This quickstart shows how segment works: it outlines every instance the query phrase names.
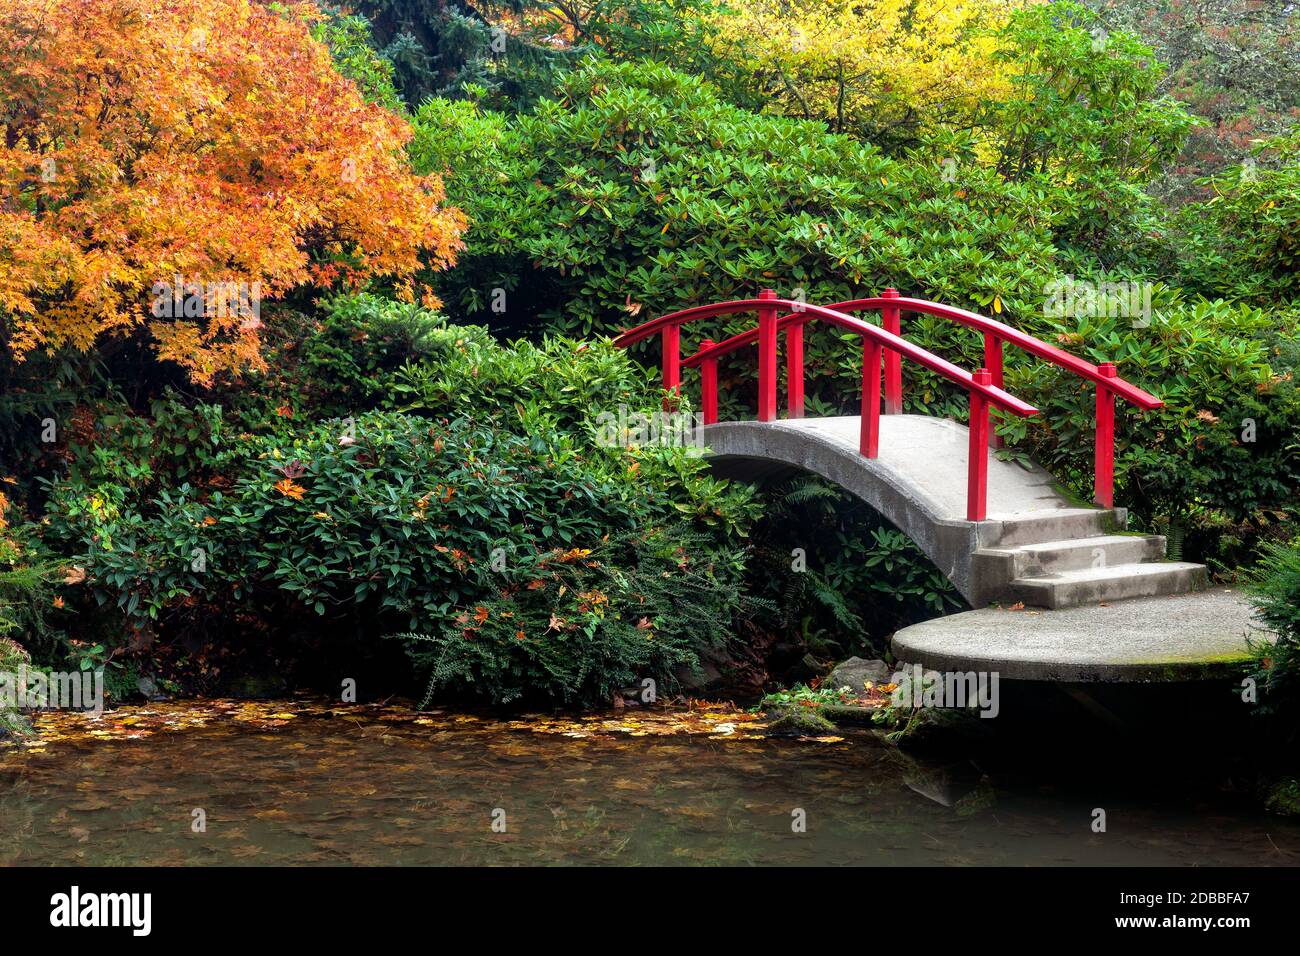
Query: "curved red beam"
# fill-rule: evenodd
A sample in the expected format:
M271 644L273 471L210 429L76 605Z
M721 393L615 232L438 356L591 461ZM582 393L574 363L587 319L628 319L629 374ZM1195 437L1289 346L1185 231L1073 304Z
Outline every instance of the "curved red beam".
M955 307L907 297L874 297L837 303L828 307L841 311L878 310L889 305L903 311L922 313L948 319L992 335L1019 348L1106 388L1137 406L1147 410L1162 407L1163 401L1120 378L1107 376L1092 363L998 321Z
M889 306L900 310L935 315L995 336L1074 374L1103 386L1136 406L1148 410L1162 407L1163 401L1119 377L1109 377L1089 362L1005 324L965 310L924 300L902 297L874 297L835 303L825 307L838 312L873 311ZM757 340L759 329L753 328L724 340L681 360L684 368L694 368L707 358L719 358ZM815 307L800 304L778 320L778 329L782 330L793 324L808 321L808 311ZM628 345L653 333L671 322L657 321L655 328L643 335L628 340ZM673 320L699 310L689 309L663 318ZM655 323L648 323L623 335L630 335ZM679 320L688 322L705 316L693 316ZM621 335L615 344L623 344Z
M879 327L832 309L781 299L751 299L701 306L670 314L628 331L614 340L615 344L624 347L658 333L668 326L727 314L749 312L761 308L775 308L790 311L798 310L801 317L815 318L873 340L883 347L925 367L971 392L978 393L995 405L1020 417L1026 417L1039 413L1037 409L993 385L978 383L970 373L914 344Z

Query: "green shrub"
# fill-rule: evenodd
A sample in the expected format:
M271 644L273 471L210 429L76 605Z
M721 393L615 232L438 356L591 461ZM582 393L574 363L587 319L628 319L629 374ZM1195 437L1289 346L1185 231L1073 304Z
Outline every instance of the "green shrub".
M430 96L485 98L504 110L526 108L540 96L550 93L559 79L583 56L601 51L616 59L633 59L648 56L670 61L691 73L728 74L736 65L720 59L711 41L716 31L709 14L726 8L720 0L594 0L581 4L556 5L538 0L361 0L357 8L371 19L384 57L392 62L396 79L408 104L414 108Z
M1158 288L1149 324L1105 315L1045 320L1044 337L1094 362L1116 361L1123 377L1161 397L1164 408L1145 412L1116 400L1116 502L1129 507L1140 523L1172 520L1174 533L1197 513L1221 512L1233 521L1268 520L1265 512L1293 507L1300 480L1300 399L1295 380L1296 318L1220 301L1184 302L1180 296ZM1004 423L1000 430L1017 449L1028 452L1084 501L1092 498L1094 391L1068 373L1042 364L1010 363L1007 374L1008 389L1039 407L1040 415Z
M20 667L29 663L29 657L21 647L3 636L0 636L0 680L13 680ZM6 699L0 699L0 740L10 735L26 733L28 725L16 708L10 708ZM3 622L3 612L0 610L0 622Z
M709 85L657 64L591 64L567 78L561 99L542 101L531 113L511 118L462 101L430 100L417 111L412 152L417 169L449 169L448 194L473 221L458 268L440 278L449 307L510 330L543 327L567 333L611 332L678 307L751 295L764 287L805 291L809 302L834 301L892 285L956 304L1017 310L1037 306L1051 260L1048 210L1031 190L1003 185L994 173L975 169L959 183L946 182L940 163L899 163L818 123L752 114L723 102ZM491 313L493 288L506 292L506 313Z
M1259 144L1246 164L1229 168L1205 183L1216 194L1208 201L1189 204L1178 215L1180 255L1180 280L1190 288L1211 295L1229 296L1265 306L1296 301L1300 294L1300 127L1287 134Z
M1263 558L1255 572L1252 590L1256 614L1263 624L1278 636L1272 645L1262 643L1255 648L1255 666L1252 675L1260 692L1258 712L1271 718L1288 741L1293 741L1300 728L1300 539L1286 544L1276 543L1265 547Z
M775 611L758 617L767 632L779 635L799 635L802 645L819 659L837 661L856 655L883 657L890 635L900 627L957 610L965 604L953 586L911 540L885 521L865 503L820 478L801 476L760 486L765 514L752 531L753 547L746 592L768 601Z
M311 28L313 36L327 45L339 73L355 82L367 100L376 103L393 112L400 113L404 111L404 104L395 87L395 68L393 62L381 54L374 45L369 21L363 16L347 14L325 7L325 16Z
M420 670L430 675L427 700L441 691L471 688L481 697L502 703L523 699L592 704L607 703L616 690L653 678L662 687L673 688L679 670L697 668L703 649L724 646L731 633L731 617L737 609L742 565L737 555L720 556L708 538L669 526L591 540L595 547L533 553L520 563L520 576L470 611L468 606L436 632L398 633Z
M5 494L0 491L0 654L50 654L59 644L63 635L51 621L57 597L57 582L65 573L61 563L42 549L34 527L30 525L9 526L8 521L18 510L11 508Z
M311 316L299 314L296 322L282 324L284 335L272 344L271 373L251 377L243 388L233 389L221 396L227 407L239 409L251 428L291 427L297 418L340 417L366 410L392 406L398 373L408 365L445 368L469 346L492 343L485 330L467 326L449 326L442 314L373 294L340 295L321 302L319 311Z
M9 502L6 494L0 491L0 680L11 680L21 666L30 663L30 655L15 639L36 640L49 634L45 619L50 601L52 566L42 562L33 563L26 553L26 536L15 532L8 524ZM16 709L9 707L7 700L0 696L0 737L27 732L27 724Z
M1196 120L1179 101L1160 92L1163 69L1151 49L1136 34L1117 30L1107 33L1098 15L1076 3L1059 1L1028 5L1013 13L1002 32L993 60L1011 71L1010 90L998 101L985 103L978 124L995 169L1010 182L1029 184L1042 191L1055 211L1054 238L1061 248L1083 251L1108 263L1142 260L1153 254L1149 232L1156 227L1158 210L1146 187L1176 156Z
M175 451L146 437L187 417L163 402L160 418L100 426L114 430L115 456L105 459L93 449L52 488L47 537L86 568L91 591L137 635L185 635L230 643L233 631L274 640L314 615L320 631L362 641L402 633L413 659L439 695L593 703L640 676L671 688L676 670L693 666L701 650L723 640L735 611L743 563L738 538L753 516L748 491L711 479L702 460L683 447L612 447L596 418L622 401L634 409L652 410L662 394L618 349L558 339L511 349L493 344L481 331L433 323L420 338L420 361L384 377L406 411L371 411L316 423L282 418L260 433L240 431L215 407L196 405L188 420L203 423L186 467L169 458ZM369 357L345 351L334 355L334 368L371 369ZM305 351L318 357L332 348L328 337Z

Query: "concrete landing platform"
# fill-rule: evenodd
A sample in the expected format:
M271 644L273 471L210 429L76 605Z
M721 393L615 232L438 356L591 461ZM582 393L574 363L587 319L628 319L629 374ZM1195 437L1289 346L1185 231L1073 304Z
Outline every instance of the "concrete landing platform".
M942 671L995 671L1005 679L1071 682L1170 682L1230 677L1240 672L1240 664L1249 657L1245 638L1258 642L1272 637L1252 619L1252 609L1241 592L1220 587L1196 593L1125 600L1056 610L985 608L923 622L898 631L893 637L893 652L899 660Z

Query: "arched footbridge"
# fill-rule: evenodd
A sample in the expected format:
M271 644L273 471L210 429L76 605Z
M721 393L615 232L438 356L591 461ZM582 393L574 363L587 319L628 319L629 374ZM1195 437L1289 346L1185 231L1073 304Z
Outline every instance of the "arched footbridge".
M661 340L663 385L680 392L682 369L699 370L704 446L717 472L748 480L795 469L824 477L857 496L910 536L976 610L904 628L893 639L897 656L929 666L998 669L1004 677L1069 681L1193 679L1228 672L1246 655L1245 635L1256 635L1248 605L1230 590L1208 588L1204 566L1165 560L1164 537L1126 533L1126 510L1115 505L1112 487L1116 399L1145 411L1160 407L1161 400L1120 377L1114 363L1096 365L998 321L955 307L900 295L890 288L880 296L819 306L762 291L757 298L704 305L668 314L624 332L615 343L625 347L657 336ZM1095 392L1093 504L1084 506L1065 497L1045 469L996 457L990 413L1028 417L1040 411L1003 389L1003 351L1008 345L1066 371ZM813 323L856 334L862 342L862 410L858 416L804 418L804 335ZM902 318L911 313L948 319L983 336L983 366L970 372L905 339ZM903 362L919 365L968 393L969 423L902 413ZM718 422L718 370L721 360L757 346L758 392L756 421ZM717 343L705 338L691 356L681 356L682 328L690 323L741 314L757 314L757 326ZM785 418L778 417L779 345L783 337L786 375ZM878 312L879 325L860 317Z

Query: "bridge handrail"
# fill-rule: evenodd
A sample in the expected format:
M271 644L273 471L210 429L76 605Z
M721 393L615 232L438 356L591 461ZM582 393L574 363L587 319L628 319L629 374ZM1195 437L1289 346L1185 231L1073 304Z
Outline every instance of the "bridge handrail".
M758 298L693 307L649 321L615 338L615 344L624 347L659 333L663 338L663 384L670 391L680 390L680 327L688 322L735 313L758 312L759 385L758 420L771 422L776 416L776 334L779 311L798 311L801 321L790 330L798 332L797 391L794 356L791 352L790 409L802 413L802 325L814 318L860 335L863 343L862 402L859 451L866 458L878 458L881 399L881 358L887 354L897 362L904 356L966 389L970 405L968 465L967 519L980 522L986 515L990 404L1023 418L1037 413L1037 409L1004 391L986 368L972 374L881 327L832 309L778 298L772 290L763 290ZM702 360L704 424L716 423L717 401L717 359L706 357Z
M1094 364L998 321L959 308L900 295L890 287L881 296L844 301L824 307L842 313L878 309L882 315L882 328L901 338L901 313L905 311L935 315L981 331L984 337L984 367L989 370L993 386L1003 386L1003 345L1005 341L1095 384L1094 501L1105 508L1114 507L1114 399L1117 395L1144 411L1159 408L1164 404L1159 398L1120 378L1115 363ZM677 355L679 324L718 313L706 306L674 313L624 333L628 344L663 328L665 341L665 382L671 365L674 384L682 367L701 367L706 377L715 377L718 359L762 337L762 325L730 337L719 343L705 342L699 351L683 360ZM773 344L780 329L786 335L788 404L790 417L803 416L803 327L808 323L807 305L800 303L771 325L770 334ZM892 350L885 353L884 382L884 412L894 414L902 412L902 385L899 352ZM710 411L706 402L705 415L709 422Z
M1118 377L1109 377L1098 366L1003 323L959 308L923 300L898 296L882 296L834 303L824 307L838 312L881 311L890 308L933 315L951 320L986 333L1104 387L1144 410L1162 407L1163 402L1149 393ZM707 358L719 358L757 340L759 330L755 327L700 350L680 362L683 367L692 368L699 365ZM796 323L806 323L802 304L778 320L778 329L783 330Z
M778 298L746 299L691 308L650 321L615 338L614 344L625 347L671 327L700 319L767 309L798 308L805 321L815 318L873 340L883 347L910 359L969 391L977 391L992 404L1021 417L1037 414L1038 410L995 385L981 383L969 372L928 351L877 326L831 308L805 304ZM678 387L679 382L675 382L666 388ZM683 360L680 365L687 365L689 360Z
M829 306L840 311L873 311L894 308L902 311L923 313L945 318L995 337L1103 387L1144 410L1152 410L1164 405L1160 399L1120 378L1108 375L1102 368L1068 352L1003 323L960 308L895 294L895 295L852 300Z

